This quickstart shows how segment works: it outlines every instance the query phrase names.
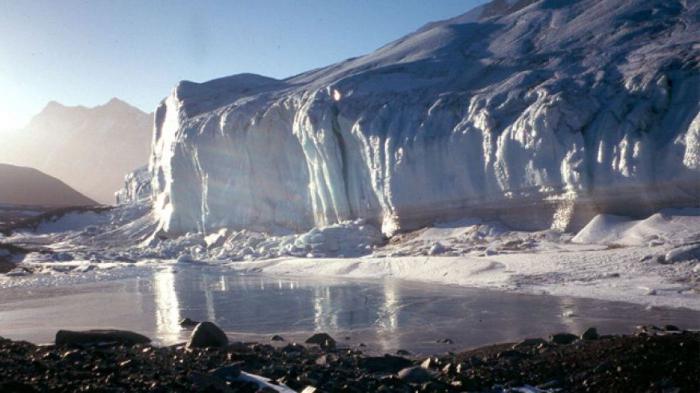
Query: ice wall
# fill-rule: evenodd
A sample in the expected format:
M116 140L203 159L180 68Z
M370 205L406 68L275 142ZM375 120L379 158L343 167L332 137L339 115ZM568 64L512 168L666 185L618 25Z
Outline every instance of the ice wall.
M665 0L541 1L497 1L450 20L431 24L368 55L283 80L243 74L203 83L181 82L157 110L151 170L155 210L163 231L175 234L229 227L270 231L299 230L361 217L377 224L388 234L454 216L489 216L521 229L553 227L575 229L600 212L642 216L663 207L700 205L700 46L700 7L697 2Z
M116 204L132 204L149 201L152 195L151 180L151 176L147 166L143 166L131 172L125 176L123 188L115 193Z

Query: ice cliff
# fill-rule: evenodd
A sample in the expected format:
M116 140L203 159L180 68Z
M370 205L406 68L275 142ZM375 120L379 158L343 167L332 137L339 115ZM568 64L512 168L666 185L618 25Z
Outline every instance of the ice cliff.
M237 75L203 83L181 82L157 109L150 166L154 211L162 231L173 234L229 228L302 230L358 218L380 225L384 234L420 226L445 217L489 216L521 230L550 227L576 229L599 212L640 216L664 207L700 205L700 2L687 0L496 0L455 18L430 24L369 54L282 80L250 74Z

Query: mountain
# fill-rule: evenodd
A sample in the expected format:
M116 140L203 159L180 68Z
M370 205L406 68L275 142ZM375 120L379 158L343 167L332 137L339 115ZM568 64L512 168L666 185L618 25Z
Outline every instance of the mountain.
M114 193L122 186L125 175L134 169L147 163L151 140L152 116L114 97L106 104L92 108L80 106L69 107L52 101L37 115L30 122L28 126L13 135L9 142L0 147L0 156L3 162L33 167L61 179L82 193L102 203L109 204L115 201Z
M78 192L59 180L35 169L5 164L0 164L0 204L49 206L56 207L97 205L96 202Z
M497 219L516 229L578 229L600 212L641 216L665 207L700 205L700 45L700 2L681 0L495 0L460 16L430 24L367 55L281 80L246 73L201 83L181 81L156 110L151 163L154 208L163 231L175 234L226 227L271 230L282 227L297 231L359 217L381 226L386 235L451 217L476 216Z

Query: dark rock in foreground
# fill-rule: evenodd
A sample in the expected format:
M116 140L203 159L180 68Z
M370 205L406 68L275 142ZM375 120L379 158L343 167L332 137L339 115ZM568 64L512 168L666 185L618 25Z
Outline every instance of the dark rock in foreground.
M56 333L55 340L56 346L67 345L81 346L104 344L117 344L124 345L147 344L151 342L149 338L134 332L119 330L98 330L78 331L60 330Z
M260 386L243 380L243 373L250 373L270 378L272 384L283 384L297 391L324 392L503 392L529 384L542 390L568 392L700 392L700 333L668 329L637 336L602 336L595 340L580 340L568 345L530 342L515 349L511 342L428 359L408 358L389 355L369 357L358 351L346 349L323 349L316 345L306 346L291 344L293 351L259 343L237 343L217 348L152 347L146 344L99 346L37 346L30 343L0 339L0 392L64 392L87 391L114 392L252 392L263 391Z
M565 345L570 344L578 340L578 336L568 333L558 333L551 336L550 337L550 341L555 344Z
M307 339L304 343L311 344L315 344L320 346L325 349L330 349L335 348L336 342L331 336L326 333L316 333Z
M181 320L180 319L179 325L184 328L191 328L195 327L200 323L197 321L193 320L189 318L185 318Z
M194 329L187 344L187 348L225 347L228 343L228 339L225 333L216 325L210 322L200 322Z

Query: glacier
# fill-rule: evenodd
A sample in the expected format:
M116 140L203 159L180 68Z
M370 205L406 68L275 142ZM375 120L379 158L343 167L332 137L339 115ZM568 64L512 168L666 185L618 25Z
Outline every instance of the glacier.
M133 183L121 201L130 202L142 183L147 183L160 236L177 236L192 232L213 233L223 228L283 233L300 232L360 218L388 235L452 218L477 217L500 221L512 228L526 230L552 229L578 230L599 213L644 217L663 208L700 206L700 2L678 0L495 0L458 17L430 24L367 55L280 80L252 74L241 74L201 83L181 81L156 109L153 141L148 173L126 180Z

